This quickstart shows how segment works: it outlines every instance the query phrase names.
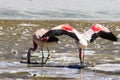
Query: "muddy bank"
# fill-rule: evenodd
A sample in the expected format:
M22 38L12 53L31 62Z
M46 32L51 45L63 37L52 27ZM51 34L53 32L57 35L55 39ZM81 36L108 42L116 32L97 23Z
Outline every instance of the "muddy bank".
M69 24L71 25L79 31L82 32L88 30L93 23L100 23L108 27L119 39L120 37L120 22L104 21L93 21L65 20L0 20L0 65L1 63L0 70L0 78L5 80L10 79L10 80L14 79L29 80L57 80L97 80L95 79L102 80L118 80L120 79L119 74L120 56L120 38L117 42L113 42L106 40L104 40L99 38L93 43L89 45L87 49L85 49L85 68L80 69L78 53L74 40L67 36L61 36L57 37L60 38L61 44L55 45L50 47L51 53L51 58L47 64L42 67L41 64L31 64L29 65L24 62L26 62L26 54L28 50L29 47L32 47L32 33L38 29L43 28L49 29L55 26L62 24ZM32 55L34 56L32 60L33 63L37 62L39 63L41 62L41 58L40 49L38 48ZM45 55L47 55L47 53L46 49L44 49ZM19 63L21 62L21 61L25 63ZM106 74L106 73L110 73L111 74ZM87 68L90 67L92 68Z

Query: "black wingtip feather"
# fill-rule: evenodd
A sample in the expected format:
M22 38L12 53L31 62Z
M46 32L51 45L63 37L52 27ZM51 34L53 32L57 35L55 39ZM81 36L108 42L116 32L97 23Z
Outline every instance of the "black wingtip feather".
M113 41L117 41L119 39L111 32L107 33L109 32L100 31L99 34L100 37L106 39Z
M90 43L92 43L95 39L99 37L98 33L94 33L96 34L93 34L90 40Z
M98 33L93 34L90 40L90 43L92 43L95 39L99 37L109 40L113 41L117 41L119 39L111 32L107 32L101 31Z
M75 39L75 40L79 40L75 33L69 32L64 30L58 29L54 30L50 30L45 34L41 37L44 38L42 37L47 37L58 36L63 35L67 35Z
M58 42L60 40L56 37L52 36L53 37L49 37L47 41L48 42Z

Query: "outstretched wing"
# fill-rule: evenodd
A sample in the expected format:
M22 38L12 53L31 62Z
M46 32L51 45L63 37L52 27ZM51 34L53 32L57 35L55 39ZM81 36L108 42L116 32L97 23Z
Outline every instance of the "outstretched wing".
M107 32L100 30L102 31L97 32L99 33L94 33L91 38L90 42L92 42L98 37L99 37L109 40L113 41L117 41L117 37L111 32Z
M50 30L41 37L49 37L56 36L67 35L75 39L75 40L79 40L77 36L74 32L70 32L65 30L59 29L53 29L55 30Z
M92 34L91 37L90 42L92 42L98 37L99 37L109 40L113 41L117 41L117 37L107 28L102 25L98 24L93 24L90 29L91 30L86 31L88 32L92 30Z
M103 31L100 31L99 34L100 37L106 39L113 41L117 41L117 37L111 32L108 33Z

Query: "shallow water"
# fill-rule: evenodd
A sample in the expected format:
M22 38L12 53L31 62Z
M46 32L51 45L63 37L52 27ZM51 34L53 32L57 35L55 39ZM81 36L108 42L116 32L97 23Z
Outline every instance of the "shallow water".
M26 65L26 54L29 47L32 47L32 33L38 29L43 28L49 29L57 25L67 23L75 27L78 31L82 32L88 29L89 29L90 25L95 22L100 23L109 27L110 29L119 39L120 37L120 22L100 21L82 21L52 20L39 20L41 21L33 20L0 20L0 58L1 56L0 62L1 66L0 67L0 78L5 80L10 79L23 79L30 80L34 79L53 80L81 80L118 80L120 79L119 74L120 69L118 68L120 64L120 48L119 50L120 44L120 38L117 42L113 42L106 40L104 40L99 38L93 43L89 45L87 49L85 49L85 68L80 69L78 54L77 48L74 42L74 40L67 36L61 36L57 38L60 38L61 43L53 46L49 49L51 49L51 58L47 64L41 66L41 64L35 64L35 62L41 62L41 58L40 49L37 49L37 51L33 52L32 56L34 56L32 59L33 64L28 65L27 63ZM46 48L44 51L46 56L47 54ZM108 70L107 67L111 67L112 69L108 68ZM107 70L102 70L102 68L106 69Z

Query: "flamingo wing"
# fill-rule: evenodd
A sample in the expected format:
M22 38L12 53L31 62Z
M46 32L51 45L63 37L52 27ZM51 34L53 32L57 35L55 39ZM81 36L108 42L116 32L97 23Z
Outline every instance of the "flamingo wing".
M68 31L60 29L53 29L55 30L50 30L42 36L43 37L41 38L46 37L59 36L63 35L67 35L75 39L75 40L79 40L76 34L73 32Z
M97 37L101 37L101 38L113 41L117 41L117 37L111 32L107 32L100 30L102 31L100 31L97 33L95 33L93 34L91 39L90 42L93 42Z
M99 34L100 37L106 39L113 41L117 41L117 37L111 32L107 33L109 32L100 31Z
M54 42L54 41L58 42L60 40L56 37L54 36L50 37L49 37L47 41L48 42Z

